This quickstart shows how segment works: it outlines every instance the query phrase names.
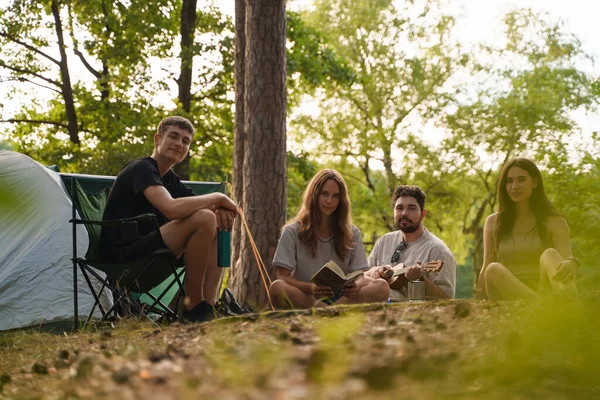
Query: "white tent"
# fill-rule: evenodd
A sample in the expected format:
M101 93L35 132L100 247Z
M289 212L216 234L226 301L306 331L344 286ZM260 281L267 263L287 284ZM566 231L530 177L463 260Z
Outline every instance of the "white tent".
M0 200L0 331L74 319L73 302L72 226L69 222L72 214L72 204L58 173L51 171L25 155L9 151L0 151L0 191L7 193L16 201L8 204ZM87 317L93 305L93 298L82 274L78 273L79 316ZM88 245L88 235L83 225L77 228L78 255L85 255ZM102 300L104 305L110 305L112 300L107 293Z

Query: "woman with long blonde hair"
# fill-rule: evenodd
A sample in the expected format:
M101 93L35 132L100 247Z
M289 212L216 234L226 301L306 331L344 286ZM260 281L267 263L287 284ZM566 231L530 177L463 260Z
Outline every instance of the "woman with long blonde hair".
M277 269L277 279L270 287L270 292L279 307L305 308L323 307L332 302L341 303L355 303L385 301L389 295L389 286L385 280L360 276L353 284L346 287L338 294L334 294L331 288L326 286L318 286L309 280L327 262L334 261L345 274L369 268L359 229L351 223L351 207L346 185L341 175L334 169L325 169L318 172L312 179L304 192L302 206L296 217L283 229L273 262Z
M574 283L579 262L572 254L569 236L569 228L565 217L556 210L546 196L540 171L531 160L524 158L516 158L511 160L503 167L498 185L498 194L499 206L498 211L487 218L484 228L484 260L477 287L478 298L501 299L512 299L535 298L542 292L550 289L555 293L571 297L577 297L577 290Z

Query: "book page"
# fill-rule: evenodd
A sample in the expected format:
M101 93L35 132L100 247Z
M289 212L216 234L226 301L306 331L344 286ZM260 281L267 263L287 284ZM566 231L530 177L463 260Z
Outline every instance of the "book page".
M341 278L346 279L346 275L338 265L332 260L331 260L322 267L324 268L328 268L338 275Z
M341 289L346 283L345 278L340 276L330 268L325 265L311 278L311 281L319 286L327 286L331 288L334 292L334 293Z

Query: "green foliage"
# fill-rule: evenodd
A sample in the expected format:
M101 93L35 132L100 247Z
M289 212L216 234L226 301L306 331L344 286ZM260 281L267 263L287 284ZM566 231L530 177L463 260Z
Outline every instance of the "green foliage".
M66 134L66 117L64 103L60 93L51 94L48 100L34 101L22 107L12 119L24 121L47 121L43 123L22 122L15 124L9 135L16 149L45 164L58 164L62 171L108 174L116 174L127 161L151 153L152 144L151 137L158 121L167 114L179 114L190 118L196 127L197 133L191 152L190 170L192 179L224 181L230 179L232 166L234 32L231 18L221 13L214 3L200 5L196 13L196 39L191 48L195 56L191 111L187 113L172 99L164 99L165 93L179 77L177 53L181 0L162 0L142 1L135 0L127 3L93 3L78 1L59 6L65 34L71 69L83 64L82 76L72 77L81 146L73 146ZM32 73L60 82L57 67L43 58L39 52L54 53L57 45L49 3L24 1L2 9L0 28L10 32L12 37L27 44L27 49L4 36L1 67L17 77L33 80ZM303 93L316 90L320 85L351 81L353 75L342 59L337 56L317 30L310 28L294 13L288 13L288 69L291 105L298 103ZM7 62L19 69L20 73L6 68ZM159 61L162 67L160 72L156 66ZM13 96L20 96L20 89Z
M585 293L598 290L600 286L600 262L600 248L597 241L600 236L600 157L596 154L580 149L582 156L578 163L564 163L558 164L552 169L552 173L546 176L545 185L550 197L557 209L563 213L569 222L572 248L573 252L581 261L581 267L579 271L579 289ZM593 143L589 148L600 149L600 142L596 136Z
M115 77L128 87L127 80L134 78L138 79L143 78L136 70L140 65L148 66L150 56L164 57L172 45L172 38L178 31L177 19L172 17L179 3L171 0L134 0L126 3L120 2L92 2L79 0L72 3L69 8L71 25L70 30L76 46L78 42L77 33L86 31L87 35L82 35L81 44L86 53L103 63L109 70L111 84L115 84Z
M468 257L462 265L457 265L456 276L455 298L459 299L472 298L473 294L474 276L473 271L472 258Z
M66 51L77 56L70 58L70 70L76 64L73 60L79 60L85 68L82 73L89 75L76 79L70 88L63 88L57 66L47 62L43 54L53 54L58 46L54 23L49 8L39 7L36 3L16 2L5 10L0 26L11 32L11 36L2 36L8 45L3 48L3 58L8 57L11 66L3 65L15 78L38 86L47 81L60 88L59 93L52 95L46 103L36 101L24 106L14 117L17 123L9 136L15 144L15 150L28 154L42 163L59 165L62 170L105 174L116 173L125 162L149 151L143 147L156 121L164 115L163 107L151 105L149 100L155 96L161 86L151 79L149 57L161 53L172 29L168 1L158 0L147 2L134 1L124 4L78 2L66 5L58 4L65 39L71 38ZM66 114L63 94L70 89L73 93L76 109L81 146L73 145L66 133Z
M309 159L308 154L302 153L298 155L288 151L287 156L287 218L288 220L294 217L300 209L302 202L302 197L307 185L310 180L316 173L319 169L319 165Z
M315 90L325 87L349 86L355 81L356 75L346 60L336 54L335 50L318 30L306 24L301 15L295 12L288 11L286 16L287 40L288 46L286 62L287 73L288 107L293 107L299 103L303 94L315 94Z
M446 83L453 73L467 64L468 58L450 37L454 22L450 16L444 14L440 2L432 1L423 3L380 1L316 1L314 11L308 12L305 17L310 26L320 29L334 50L356 74L352 82L314 95L320 106L319 116L301 115L292 122L292 136L299 142L313 142L318 144L316 150L325 161L339 166L349 182L354 210L354 219L368 236L381 234L394 228L389 201L392 189L399 183L420 184L430 195L430 218L428 224L434 233L449 241L462 260L466 254L466 247L460 233L455 228L463 213L456 213L456 208L464 199L460 192L464 179L452 175L435 150L411 130L409 121L426 120L442 112L455 96L455 89L446 89Z

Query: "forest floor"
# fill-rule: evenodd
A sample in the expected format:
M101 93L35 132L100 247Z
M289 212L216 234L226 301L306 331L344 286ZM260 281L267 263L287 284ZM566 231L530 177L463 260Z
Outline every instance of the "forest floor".
M76 333L44 333L31 329L0 333L0 398L19 399L39 398L48 399L108 398L117 399L194 399L199 398L238 399L377 399L396 398L421 399L458 398L513 399L600 398L600 300L590 300L568 303L544 303L498 302L463 300L338 307L316 312L272 312L220 319L202 324L159 326L149 321L123 320L115 326L97 325Z

